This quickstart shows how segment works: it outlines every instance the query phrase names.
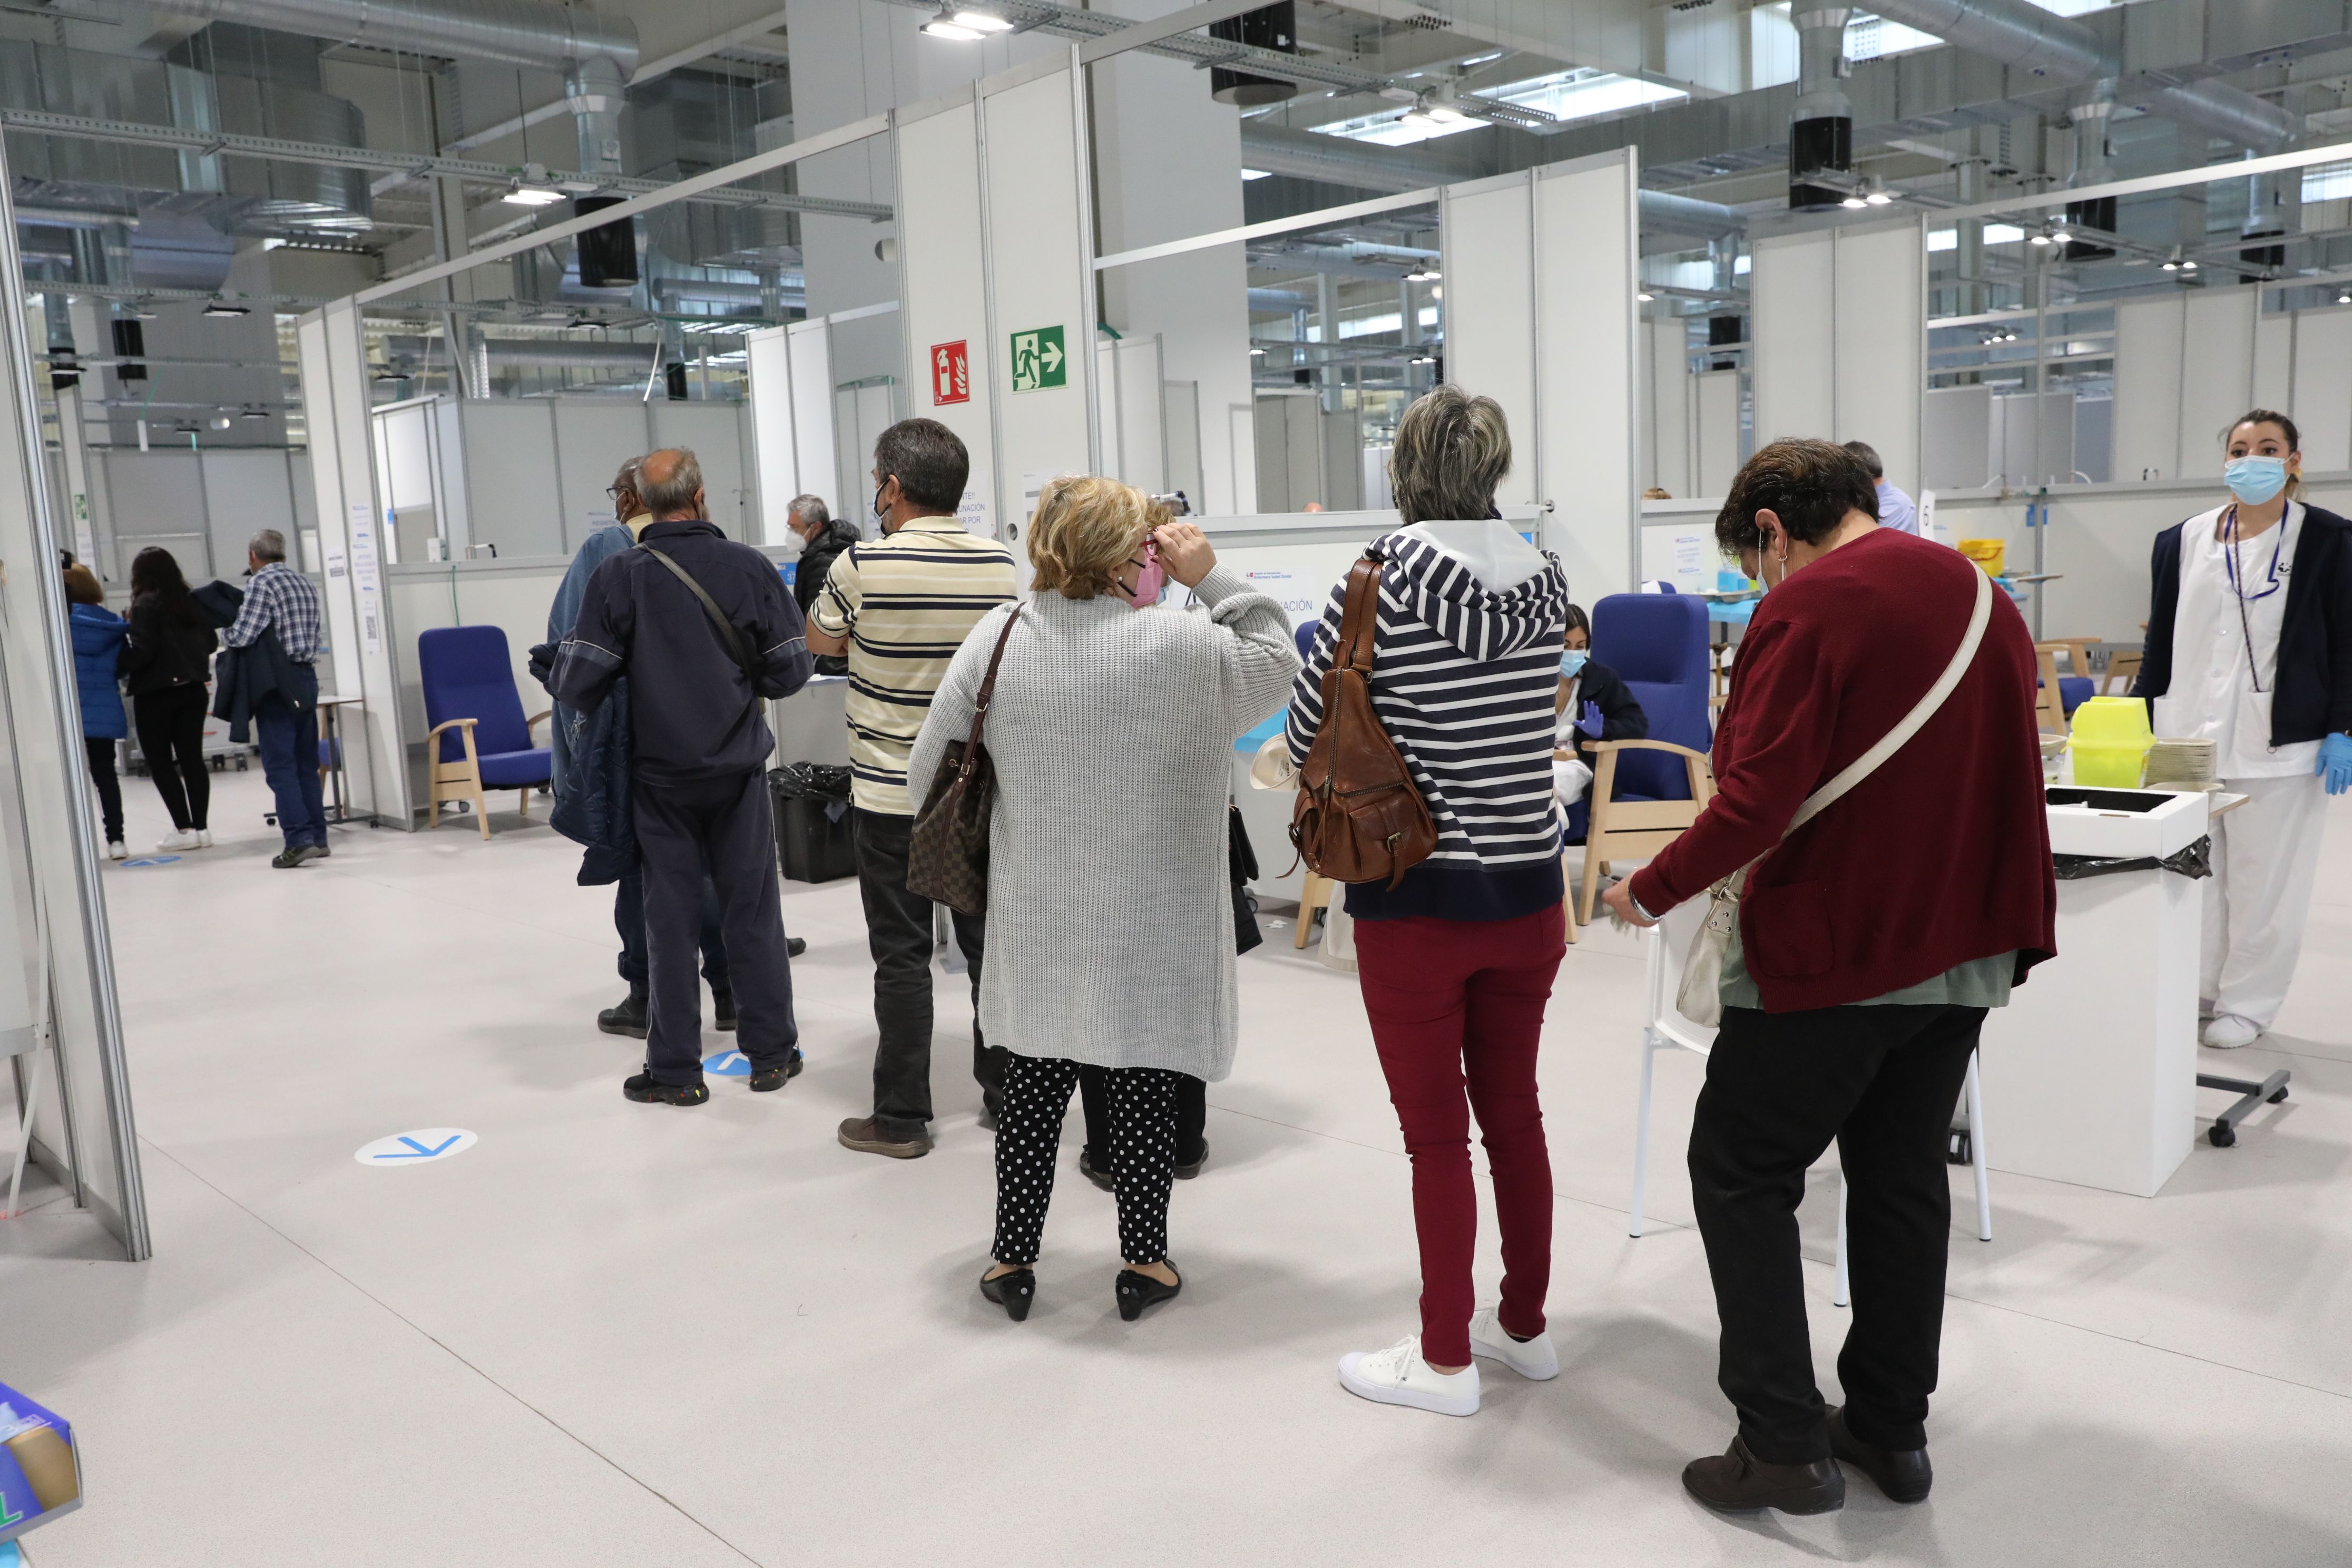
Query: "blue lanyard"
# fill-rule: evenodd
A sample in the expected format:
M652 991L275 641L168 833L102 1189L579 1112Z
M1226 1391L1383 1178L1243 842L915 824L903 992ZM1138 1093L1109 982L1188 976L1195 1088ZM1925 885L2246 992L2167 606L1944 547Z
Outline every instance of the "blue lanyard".
M2237 601L2252 689L2258 693L2263 690L2246 605L2248 602L2238 558L2237 508L2231 505L2224 523L2225 571ZM2252 596L2256 602L2280 590L2279 571L2284 538L2291 517L2292 502L2282 515L2267 574L2267 586Z

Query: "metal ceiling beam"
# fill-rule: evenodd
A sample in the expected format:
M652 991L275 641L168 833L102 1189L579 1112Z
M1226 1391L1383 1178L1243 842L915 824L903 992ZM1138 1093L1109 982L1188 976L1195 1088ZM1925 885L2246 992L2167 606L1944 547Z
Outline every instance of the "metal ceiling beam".
M204 155L223 154L321 166L361 169L411 177L446 176L495 184L511 184L523 171L516 166L385 150L343 146L151 123L99 120L40 110L0 107L0 128L28 133L67 136L96 141L173 147ZM893 215L889 205L726 185L698 194L696 199L724 205L771 206L809 214L884 221ZM635 196L666 190L671 183L629 177L595 177L565 172L551 172L551 182L581 187L578 194L613 193Z

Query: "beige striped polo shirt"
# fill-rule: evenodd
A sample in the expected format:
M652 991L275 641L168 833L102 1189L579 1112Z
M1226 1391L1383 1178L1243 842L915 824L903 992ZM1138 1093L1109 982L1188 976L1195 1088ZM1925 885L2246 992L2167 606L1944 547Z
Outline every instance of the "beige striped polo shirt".
M840 553L812 607L811 621L826 635L849 638L846 706L854 804L860 809L887 815L912 816L906 776L913 743L953 657L971 627L994 605L1014 598L1017 589L1013 556L1001 542L971 535L953 516L914 518L881 540L859 542Z

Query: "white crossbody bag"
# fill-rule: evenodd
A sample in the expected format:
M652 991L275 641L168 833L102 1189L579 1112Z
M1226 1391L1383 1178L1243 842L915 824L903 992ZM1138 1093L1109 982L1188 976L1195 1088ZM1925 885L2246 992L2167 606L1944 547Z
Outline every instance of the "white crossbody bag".
M1947 668L1914 708L1883 739L1804 800L1782 835L1783 840L1869 776L1895 753L1935 715L1964 676L1980 645L1992 608L1992 584L1984 572L1976 571L1976 602L1965 635ZM1747 874L1765 858L1760 856L1712 887L1706 919L1686 956L1676 995L1676 1010L1685 1018L1705 1027L1719 1026L1722 1010L1720 989L1725 959L1738 921Z

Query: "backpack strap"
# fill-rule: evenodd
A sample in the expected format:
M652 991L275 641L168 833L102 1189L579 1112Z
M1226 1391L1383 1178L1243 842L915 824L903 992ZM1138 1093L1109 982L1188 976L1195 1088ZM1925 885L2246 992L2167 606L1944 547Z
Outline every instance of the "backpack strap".
M723 646L757 693L757 666L740 634L698 582L672 557L646 543L640 542L633 547L644 551L658 561L694 594L719 634Z

